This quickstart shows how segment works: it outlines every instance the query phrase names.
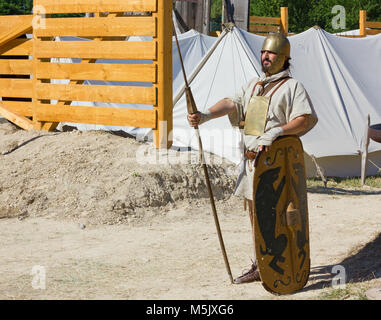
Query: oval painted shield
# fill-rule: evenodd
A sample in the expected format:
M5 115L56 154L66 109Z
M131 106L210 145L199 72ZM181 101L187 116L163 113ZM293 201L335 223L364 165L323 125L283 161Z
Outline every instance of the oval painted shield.
M255 247L258 266L263 286L270 292L280 294L287 294L295 292L303 288L307 282L310 270L309 227L306 182L303 147L299 138L295 136L283 136L274 141L268 152L263 152L258 156L254 177L254 227Z

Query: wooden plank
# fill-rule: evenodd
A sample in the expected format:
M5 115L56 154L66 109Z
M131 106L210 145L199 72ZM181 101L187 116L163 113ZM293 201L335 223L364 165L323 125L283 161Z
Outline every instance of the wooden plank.
M59 42L51 41L35 41L36 58L74 58L97 59L146 59L150 60L156 58L156 45L154 41L104 41L100 42L94 41L63 41Z
M6 108L13 112L22 116L32 116L33 114L33 106L32 102L18 101L1 101L0 103Z
M44 7L46 13L85 13L90 12L94 13L113 12L148 12L157 10L157 0L85 0L36 0L34 5L38 5Z
M250 17L249 21L251 25L252 23L263 24L273 24L280 25L281 23L281 18L275 17L266 17L254 16L250 16Z
M281 30L287 37L288 35L288 21L289 17L288 16L288 7L281 7L281 22L282 30Z
M14 27L7 33L0 35L0 47L5 44L5 43L17 38L24 34L32 32L32 20L26 20L28 21L23 21L18 25Z
M155 18L142 16L130 16L128 17L86 18L49 18L44 20L45 28L34 29L37 37L64 36L91 37L103 37L118 36L122 37L133 36L156 36L156 23Z
M250 25L249 28L250 32L265 32L267 33L272 32L278 32L279 26L267 25Z
M58 124L58 122L38 122L37 115L36 116L36 123L40 124L41 129L51 131L55 130ZM117 17L123 15L123 13L96 13L93 15L97 18L98 18L102 16L107 17ZM80 64L91 64L96 63L96 59L82 59ZM59 101L56 106L61 106L70 105L72 101ZM69 84L83 84L84 82L83 80L75 81L76 80L71 80L70 79ZM101 41L102 39L101 37L97 37L92 40L96 41ZM119 39L120 41L124 41L126 39ZM114 42L116 37L113 37ZM44 80L41 81L44 82Z
M36 72L36 77L39 79L59 79L82 80L116 81L154 82L156 82L156 66L153 64L142 64L138 65L122 64L102 64L64 63L53 63L37 62ZM0 71L1 69L1 62L0 64Z
M5 16L0 16L0 35L3 35L10 32L11 31L16 27L21 24L28 23L31 25L33 17L33 15L9 15Z
M41 100L48 99L67 101L87 101L117 103L132 103L139 104L156 105L156 90L152 87L139 87L121 86L99 85L87 85L63 84L37 83L36 86L37 99Z
M0 96L3 97L26 98L32 97L33 95L33 87L32 80L30 79L0 79Z
M40 121L55 122L57 121L62 122L85 123L90 124L96 124L111 125L126 126L150 128L156 128L156 111L154 110L131 109L123 108L101 107L69 106L64 107L60 106L45 104L37 104L36 111L37 116Z
M172 34L173 30L172 23L172 1L158 0L158 13L156 14L158 21L158 35L157 39L158 43L158 58L155 62L158 67L158 82L155 86L157 89L158 101L157 105L158 119L157 130L154 130L153 137L156 148L168 149L172 146L171 136L173 128L173 101L172 70Z
M33 61L31 60L10 60L0 59L0 74L5 75L5 74L16 75L24 75L31 74L33 70Z
M381 30L373 29L366 29L366 34L369 35L376 35L380 33L381 33Z
M366 10L360 10L359 15L359 25L360 35L365 37L366 35L366 26L365 28L366 20Z
M6 107L0 101L0 115L12 122L18 126L25 130L32 130L34 129L32 121L14 112Z
M337 34L337 36L349 38L362 38L365 36L357 35L343 35Z
M33 47L33 43L32 39L15 39L7 43L0 47L0 54L1 56L12 55L32 55Z
M366 22L365 24L366 28L370 28L381 29L381 22L377 22L367 21Z

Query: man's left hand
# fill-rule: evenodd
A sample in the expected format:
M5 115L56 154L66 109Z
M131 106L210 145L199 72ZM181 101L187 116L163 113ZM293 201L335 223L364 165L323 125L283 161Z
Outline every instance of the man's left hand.
M263 146L267 147L271 145L275 139L282 135L283 135L283 129L280 127L275 127L277 128L273 128L266 132L258 139L259 151L263 151ZM265 151L268 151L268 148L265 148Z

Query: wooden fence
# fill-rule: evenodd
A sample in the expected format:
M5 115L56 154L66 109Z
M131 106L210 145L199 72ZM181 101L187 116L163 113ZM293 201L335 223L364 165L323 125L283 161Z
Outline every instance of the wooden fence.
M381 33L381 22L377 22L367 21L367 15L366 10L360 10L359 15L359 34L355 35L336 34L339 35L337 36L352 38L362 38L371 35L375 35Z
M25 54L34 58L22 62L9 59L0 62L1 73L30 75L28 79L1 79L0 96L34 98L30 101L20 105L14 102L1 102L2 115L13 121L16 116L19 126L29 130L31 123L36 130L55 130L59 122L67 122L152 128L154 132L154 142L157 148L170 148L169 134L172 130L172 2L165 0L34 0L34 15L28 17L30 31L33 23L33 40L21 39L12 40L6 30L0 33L0 52L2 56ZM108 107L106 103L120 103L146 105L142 108L120 108ZM145 41L125 40L132 36L146 36ZM62 17L62 14L83 14L92 13L85 16L71 17ZM100 107L91 106L89 102L105 103ZM99 82L114 81L116 85L104 85ZM81 106L73 105L73 101L80 102ZM2 19L1 25L7 23Z
M32 103L33 91L33 85L31 77L33 70L33 60L30 58L33 48L31 36L28 40L27 35L32 33L32 15L26 16L0 16L0 97L2 98L0 102L0 114L4 117L25 129L33 129L33 123L28 117L33 116L33 107Z
M290 34L288 28L288 7L281 7L281 17L269 17L251 16L250 19L249 31L256 34L262 35L266 35L271 32L281 32L288 36L294 35L296 33ZM338 35L344 37L358 38L365 37L369 35L375 35L381 33L381 22L367 21L367 17L366 10L360 10L359 15L359 35Z
M360 13L360 19L359 23L360 29L360 36L362 36L364 37L368 35L375 35L381 33L381 22L377 22L367 21L367 17L366 10L361 10Z
M280 17L270 17L250 16L249 23L249 31L256 34L265 36L272 32L277 32L279 31L287 36L288 36L288 7L281 7Z

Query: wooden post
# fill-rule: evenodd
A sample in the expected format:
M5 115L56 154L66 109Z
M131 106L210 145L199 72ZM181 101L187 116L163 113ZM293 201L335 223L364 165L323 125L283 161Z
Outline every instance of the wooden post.
M157 40L157 57L154 62L157 66L158 73L157 82L155 85L157 92L157 104L155 107L158 116L157 125L153 132L153 137L156 148L165 149L171 147L172 143L170 140L170 136L172 136L173 122L173 111L172 66L172 35L173 31L172 24L172 1L162 0L158 0L158 8L157 12L153 14L157 19L158 26L157 31L157 37L153 39Z
M281 21L282 33L286 36L288 36L288 7L281 7Z
M41 41L41 40L37 38L35 31L35 27L36 26L32 25L33 29L32 40L33 38L33 44L32 42L33 47L32 51L33 67L32 79L33 87L32 105L33 110L33 114L32 118L33 124L35 130L41 130L44 123L37 120L37 109L38 101L37 92L36 88L39 81L36 77L37 75L37 64L38 60L36 57L36 47L37 41ZM37 12L33 11L33 22L34 24L39 14L41 20L45 17L39 12ZM35 2L35 0L33 2L34 8L36 7Z
M203 32L204 14L204 2L206 1L200 0L177 0L176 3L177 12L180 14L188 29L194 29L201 33Z
M222 13L221 19L221 23L222 25L228 22L227 19L227 11L226 4L225 0L222 0L222 9L221 13Z
M194 18L195 24L194 29L201 33L203 32L204 24L204 1L198 1L197 3L193 3Z
M230 13L232 16L233 21L232 22L238 27L246 31L248 31L249 23L250 1L234 0L230 0L230 3L232 8L232 12Z
M366 173L368 158L368 148L370 140L369 135L370 116L368 113L365 129L364 138L361 153L362 157L361 170L361 186L363 186L365 185Z
M360 10L359 17L359 22L360 36L365 37L366 37L366 10Z
M209 35L210 31L210 22L211 4L211 0L204 0L203 3L203 18L202 33L208 35Z

